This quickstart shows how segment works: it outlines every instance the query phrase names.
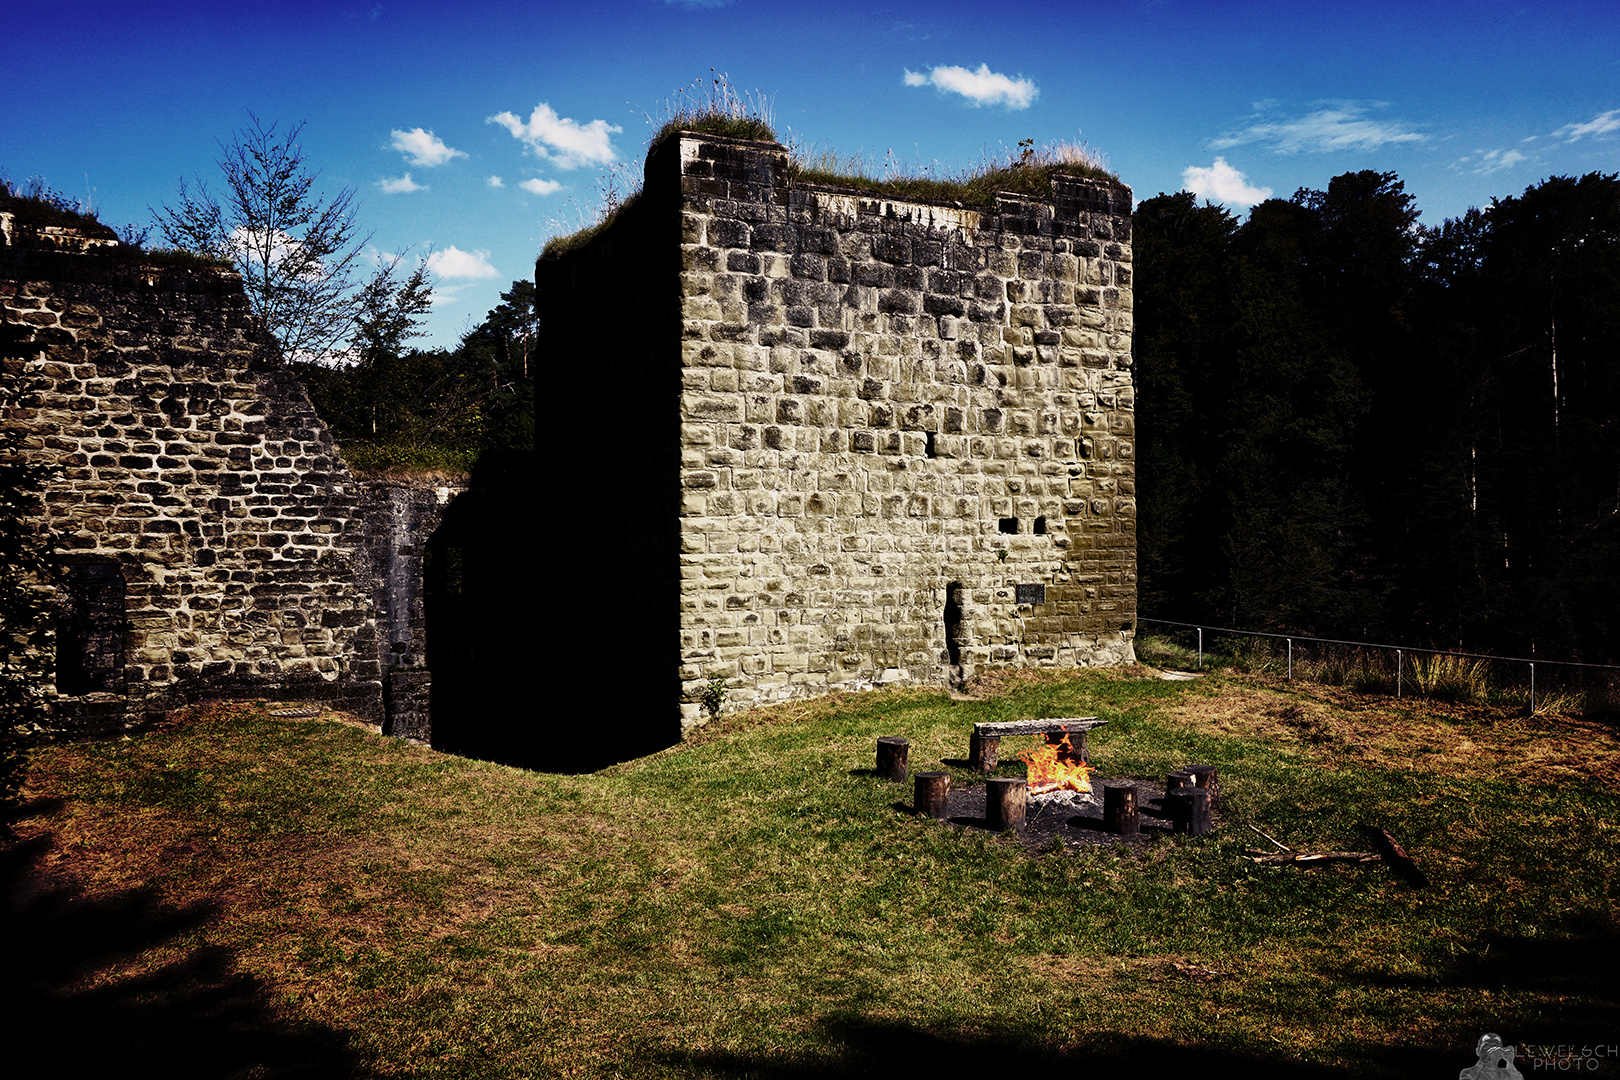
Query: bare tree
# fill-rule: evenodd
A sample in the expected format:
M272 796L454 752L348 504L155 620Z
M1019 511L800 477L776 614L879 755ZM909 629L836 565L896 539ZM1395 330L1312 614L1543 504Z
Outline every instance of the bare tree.
M431 285L423 268L399 280L397 256L361 282L370 235L359 235L355 189L347 187L326 198L316 188L320 173L309 170L298 138L304 125L295 125L282 134L250 114L252 124L222 146L219 163L227 191L219 200L199 178L194 191L182 177L177 203L152 212L168 244L230 262L243 276L250 304L279 344L284 360L325 360L342 353L364 321L381 317L392 298L413 325L424 314Z

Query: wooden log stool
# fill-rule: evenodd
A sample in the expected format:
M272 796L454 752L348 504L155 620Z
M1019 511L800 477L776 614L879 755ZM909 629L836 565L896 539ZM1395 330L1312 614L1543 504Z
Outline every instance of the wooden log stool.
M970 750L969 755L970 767L987 773L995 770L999 763L999 752L1000 736L983 735L979 729L985 725L976 724L970 738Z
M914 808L917 813L936 818L943 819L947 814L947 802L950 786L950 775L944 772L918 772L914 778Z
M1137 786L1133 783L1108 783L1103 786L1104 799L1103 810L1105 831L1118 835L1134 835L1139 833L1140 827L1137 800Z
M1218 810L1220 806L1218 771L1214 765L1185 765L1181 771L1192 775L1196 786L1209 792L1210 810Z
M987 781L986 794L986 818L991 829L999 831L1023 827L1025 821L1028 798L1027 781L1022 778L992 778Z
M1212 831L1208 791L1191 784L1187 784L1167 793L1165 803L1168 816L1176 832L1192 835L1206 835Z
M877 738L876 771L879 776L895 782L903 782L908 776L908 762L909 740L901 737L888 736Z

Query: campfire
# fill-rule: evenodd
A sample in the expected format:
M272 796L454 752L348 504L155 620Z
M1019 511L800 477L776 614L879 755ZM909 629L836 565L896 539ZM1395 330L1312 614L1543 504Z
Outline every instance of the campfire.
M1025 830L1034 821L1035 834L1062 837L1067 844L1088 836L1091 842L1117 842L1117 837L1135 838L1143 834L1142 817L1150 819L1149 831L1205 835L1213 830L1212 812L1219 806L1219 784L1215 765L1189 765L1168 774L1163 788L1132 780L1102 780L1100 805L1093 788L1086 750L1086 734L1108 722L1093 716L974 723L967 764L986 775L982 823L994 831ZM958 821L972 816L969 804L977 801L977 792L953 793L949 772L933 771L916 773L914 807L917 813ZM1026 767L1025 778L995 776L1002 736L1042 735L1044 744L1020 756ZM907 738L888 736L878 738L876 774L900 782L907 776Z
M1028 795L1032 797L1061 792L1071 792L1089 795L1093 791L1088 777L1094 770L1071 744L1067 732L1044 734L1044 745L1020 756L1027 766Z

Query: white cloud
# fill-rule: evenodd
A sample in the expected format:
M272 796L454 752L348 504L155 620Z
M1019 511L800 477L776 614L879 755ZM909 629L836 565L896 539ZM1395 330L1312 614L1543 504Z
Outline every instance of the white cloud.
M1302 151L1327 152L1350 150L1366 151L1393 144L1427 141L1428 136L1411 130L1403 123L1374 120L1367 117L1368 106L1353 102L1333 104L1297 118L1270 119L1263 116L1270 103L1261 103L1251 126L1211 141L1211 147L1218 150L1249 144L1267 145L1276 153L1290 154Z
M430 297L430 306L437 307L452 304L458 302L462 299L460 295L461 291L469 286L464 285L454 286L442 286L436 285Z
M975 106L992 105L1004 105L1010 109L1024 109L1029 107L1038 95L1038 90L1032 80L1011 77L990 71L987 64L981 64L976 72L959 66L936 66L925 74L904 70L903 85L912 86L932 85L942 91L960 94Z
M1199 198L1232 206L1250 207L1271 197L1274 191L1270 188L1258 188L1249 184L1244 174L1233 168L1222 158L1218 157L1210 168L1190 166L1184 171L1183 187Z
M524 190L534 195L541 196L552 194L562 188L561 182L537 178L532 178L523 181L518 185Z
M389 194L404 193L410 193L426 189L426 187L415 182L408 171L404 176L396 179L384 179L377 182L382 191Z
M499 273L488 260L489 251L464 252L452 245L445 249L433 252L428 258L426 264L428 271L441 278L467 278L476 279L497 277Z
M449 147L431 132L418 127L409 131L395 130L391 132L392 148L407 156L410 164L419 167L431 167L444 164L458 157L468 157L466 153Z
M488 186L492 188L503 188L504 184L501 177L497 175L490 175L487 179Z
M1566 142L1574 142L1585 136L1601 136L1620 131L1620 109L1605 111L1586 123L1567 125L1552 134L1556 137L1564 137Z
M1521 162L1528 160L1528 156L1516 150L1494 150L1481 152L1480 160L1473 170L1475 174L1488 175L1509 168Z
M561 118L545 102L536 106L526 123L509 111L496 114L485 121L502 125L516 138L525 143L536 156L553 162L558 168L571 169L588 164L608 164L615 160L616 153L609 138L623 129L598 119L582 125L571 119Z
M252 261L267 261L276 269L286 267L307 281L316 282L322 280L327 274L320 260L311 257L305 252L301 241L289 234L278 230L256 231L238 227L231 232L231 243L237 256Z

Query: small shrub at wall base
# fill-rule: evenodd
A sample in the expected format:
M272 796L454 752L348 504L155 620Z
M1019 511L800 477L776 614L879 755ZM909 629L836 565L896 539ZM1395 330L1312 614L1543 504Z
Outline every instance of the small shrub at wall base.
M723 677L715 676L709 680L701 698L701 703L711 717L717 717L723 708L727 697L728 691L726 681Z

